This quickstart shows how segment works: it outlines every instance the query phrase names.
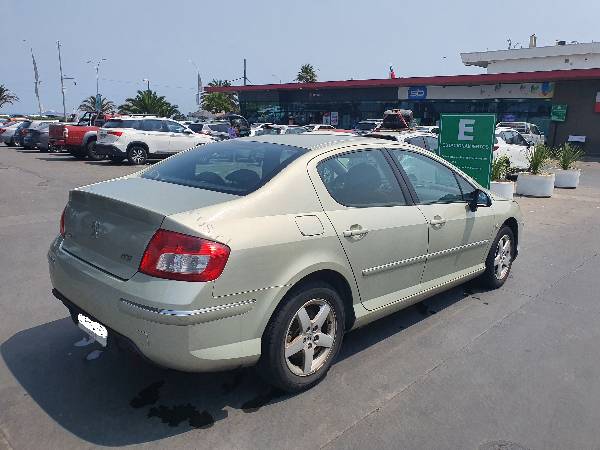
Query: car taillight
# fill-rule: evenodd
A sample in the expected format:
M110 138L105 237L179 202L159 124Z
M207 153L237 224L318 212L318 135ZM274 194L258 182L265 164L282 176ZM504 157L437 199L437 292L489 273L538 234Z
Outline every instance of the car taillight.
M495 151L499 149L499 145L497 144L496 143L493 147L493 151Z
M107 131L107 135L108 134L116 136L120 136L124 133L121 131Z
M60 218L60 235L64 237L65 235L65 216L66 206L65 209L64 208Z
M221 274L227 262L230 251L229 247L223 244L192 236L166 230L159 229L152 237L144 253L138 271L148 275L160 278L185 281L211 281L217 279Z
M65 128L63 130L63 137L66 138L68 137L68 130L69 129Z
M6 130L5 128L0 128L0 134L4 133Z

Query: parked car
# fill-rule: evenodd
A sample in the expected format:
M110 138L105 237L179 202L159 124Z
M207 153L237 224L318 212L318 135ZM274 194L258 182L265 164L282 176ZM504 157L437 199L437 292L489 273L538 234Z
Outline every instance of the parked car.
M273 125L273 123L256 123L252 125L251 128L250 136L254 136L267 125Z
M325 124L310 124L305 126L309 132L318 131L333 130L337 129L334 126Z
M43 122L35 126L29 127L28 131L23 139L24 147L34 149L32 148L36 148L42 152L47 152L49 147L48 143L49 137L49 127L52 122Z
M5 144L9 146L20 146L21 131L24 127L28 127L31 122L30 120L23 120L25 121L20 121L6 128L4 133L2 133L2 139Z
M168 156L193 147L215 141L210 136L195 133L190 129L173 120L154 116L122 116L108 121L99 131L95 151L99 155L105 155L115 162L120 162L127 158L131 164L143 164L149 159L156 159Z
M361 121L357 123L353 130L353 132L359 135L363 135L367 134L371 132L376 128L381 125L382 121L375 119L366 119L368 120Z
M386 131L386 132L393 131L397 132L409 130L413 123L413 113L411 110L399 109L393 109L384 111L383 119L381 125L375 128L373 132Z
M276 135L295 134L299 134L307 132L306 127L295 125L281 125L269 124L271 125L266 125L260 130L256 131L256 136L267 135Z
M39 136L38 131L41 127L45 126L47 131L50 123L59 122L56 120L35 120L30 123L28 127L23 127L20 132L20 136L19 143L24 148L30 150L35 148Z
M495 158L506 155L509 159L511 169L520 170L527 170L529 167L529 163L527 155L531 145L518 131L507 127L497 127L495 131L494 151L493 154Z
M528 142L534 145L537 144L546 144L546 138L544 134L540 132L539 128L535 124L526 122L499 122L497 125L498 128L510 128L514 129L520 133Z
M200 133L208 135L212 137L216 140L225 140L230 138L229 133L229 129L231 126L228 121L218 121L216 122L201 123L193 124L189 125L189 128L193 130L196 133Z
M14 145L13 137L16 129L19 125L19 122L7 122L0 127L0 142L4 142L6 144L10 146Z
M95 146L97 138L97 130L107 121L114 117L114 114L99 114L86 112L73 123L52 124L49 129L49 144L52 149L56 151L60 151L65 150L78 159L84 159L87 157L93 160L100 160L105 157L95 153Z
M189 150L127 177L85 186L71 191L60 221L60 232L47 253L53 294L68 307L74 322L105 347L121 340L161 366L186 371L216 371L258 364L261 374L278 388L293 392L309 388L324 377L340 349L344 333L477 277L490 289L505 284L518 250L523 220L517 203L494 196L452 165L432 153L406 144L353 136L305 135L265 136L224 141Z
M440 131L439 126L426 126L420 125L422 126L417 126L413 128L417 131L419 131L424 132L433 133L437 135Z
M365 136L407 143L422 148L434 153L437 153L438 149L438 136L433 133L409 130L402 132L379 132L371 133Z

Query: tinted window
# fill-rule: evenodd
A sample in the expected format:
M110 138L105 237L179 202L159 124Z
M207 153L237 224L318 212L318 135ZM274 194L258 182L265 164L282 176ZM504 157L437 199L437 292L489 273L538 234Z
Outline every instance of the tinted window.
M189 124L188 127L189 128L196 133L200 133L202 130L204 125L199 123L191 123L193 124Z
M210 124L206 125L210 128L210 130L214 131L227 133L230 126L230 125L226 123L221 123L223 124Z
M302 127L290 127L286 130L286 134L300 134L307 131Z
M423 204L440 203L447 203L463 201L462 193L452 170L451 170L444 165L425 156L411 152L399 150L391 150L392 157L401 165L408 177L419 199L419 202Z
M317 170L328 191L335 201L345 206L364 207L399 205L405 205L406 203L397 181L387 161L379 150L348 153L322 161L317 165Z
M363 131L369 131L375 128L376 124L371 122L360 122L356 125L356 129Z
M147 120L143 120L141 125L141 129L145 131L166 131L166 125L163 129L163 122L162 120L154 119L145 119Z
M129 128L140 129L140 120L116 119L111 119L106 122L103 126L103 128Z
M237 140L218 143L209 144L184 152L161 163L154 165L143 173L142 177L149 179L238 195L245 195L259 188L306 150L291 146L253 142L241 142Z

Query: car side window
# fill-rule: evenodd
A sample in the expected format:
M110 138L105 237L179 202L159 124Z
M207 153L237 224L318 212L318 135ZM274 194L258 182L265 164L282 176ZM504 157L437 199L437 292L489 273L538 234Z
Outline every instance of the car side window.
M459 186L461 190L464 201L469 202L473 199L478 190L479 189L475 187L469 182L460 175L456 173L456 178L458 181Z
M163 121L156 119L147 119L142 121L142 130L147 131L163 131Z
M356 207L368 207L406 205L406 201L396 178L388 162L379 150L364 150L339 155L320 162L316 168L328 192L336 202L345 206Z
M453 171L444 165L430 158L420 154L403 150L391 149L391 153L395 161L402 167L413 187L421 204L444 203L463 202L463 196Z
M185 129L185 127L178 123L177 122L167 121L166 123L168 131L174 133L183 133Z

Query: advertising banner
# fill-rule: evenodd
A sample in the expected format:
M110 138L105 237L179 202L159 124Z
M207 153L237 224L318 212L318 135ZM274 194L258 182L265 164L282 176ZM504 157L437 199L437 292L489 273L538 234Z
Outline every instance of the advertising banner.
M440 118L439 155L469 175L485 188L490 188L490 177L494 140L496 117L492 114L442 114Z

